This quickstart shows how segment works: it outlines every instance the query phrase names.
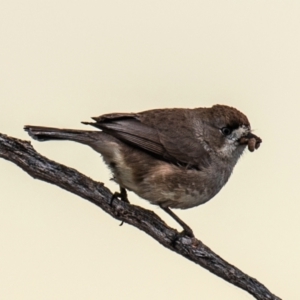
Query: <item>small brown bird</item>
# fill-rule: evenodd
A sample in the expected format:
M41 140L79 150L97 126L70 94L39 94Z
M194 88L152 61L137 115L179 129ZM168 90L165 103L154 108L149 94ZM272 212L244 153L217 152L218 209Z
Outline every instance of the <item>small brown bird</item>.
M174 218L183 228L186 235L193 236L192 230L169 209L172 208L186 209L205 203L216 195L228 180L236 163L246 147L252 152L259 147L262 140L251 132L250 124L246 116L235 108L223 105L215 105L210 108L183 109L179 108L150 110L138 113L117 113L107 114L94 118L94 123L82 122L98 128L102 131L94 131L62 129L27 125L25 129L31 137L39 141L56 140L69 140L88 145L100 154L113 173L114 179L120 186L123 201L126 197L126 189L134 192L141 197L159 206Z

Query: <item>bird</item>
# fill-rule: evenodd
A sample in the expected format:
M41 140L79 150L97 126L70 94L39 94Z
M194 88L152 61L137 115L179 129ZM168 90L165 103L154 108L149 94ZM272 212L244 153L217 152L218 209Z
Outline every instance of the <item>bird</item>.
M132 191L140 197L160 207L180 224L183 229L182 234L194 237L193 230L170 209L188 209L203 204L213 198L227 182L237 162L246 148L251 152L259 148L262 141L259 137L253 134L247 117L236 108L225 105L216 104L211 107L154 109L135 113L111 113L92 118L95 122L81 122L94 127L98 130L78 130L26 125L24 129L34 139L39 141L60 140L68 140L87 145L100 154L112 173L113 179L120 187L120 192L113 196L120 196L122 200L128 201L126 190Z

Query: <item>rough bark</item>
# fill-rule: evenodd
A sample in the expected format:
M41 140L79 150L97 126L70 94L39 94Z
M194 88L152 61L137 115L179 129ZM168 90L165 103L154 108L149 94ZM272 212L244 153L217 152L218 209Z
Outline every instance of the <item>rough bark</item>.
M0 134L0 157L12 162L17 165L34 178L42 180L56 185L85 199L95 204L113 217L137 228L143 231L167 248L181 255L236 286L246 291L259 300L280 300L280 298L271 293L265 286L255 279L249 276L234 266L228 263L197 239L178 235L178 231L170 227L153 212L137 206L127 203L116 198L111 203L112 193L105 187L103 183L97 182L75 170L50 160L36 152L29 142L17 139Z

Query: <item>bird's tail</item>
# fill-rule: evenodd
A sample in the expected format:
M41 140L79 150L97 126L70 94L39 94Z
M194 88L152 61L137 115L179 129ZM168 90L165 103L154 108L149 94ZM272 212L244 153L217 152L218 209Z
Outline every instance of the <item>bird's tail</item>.
M97 131L78 130L68 129L63 129L47 127L36 126L26 125L24 129L32 138L39 141L60 140L68 140L78 142L84 144L90 144L97 140L102 133L103 132Z

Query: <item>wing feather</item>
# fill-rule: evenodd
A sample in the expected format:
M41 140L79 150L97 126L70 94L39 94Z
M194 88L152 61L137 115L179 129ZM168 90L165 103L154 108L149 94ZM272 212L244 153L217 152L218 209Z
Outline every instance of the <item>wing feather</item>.
M163 160L169 161L173 163L199 169L204 166L208 166L210 161L210 157L196 137L191 124L190 119L183 110L178 109L177 117L180 116L180 122L175 122L170 115L170 110L157 110L149 111L138 114L120 113L103 115L94 119L97 123L85 123L92 125L117 138L126 143L130 144L148 152Z

